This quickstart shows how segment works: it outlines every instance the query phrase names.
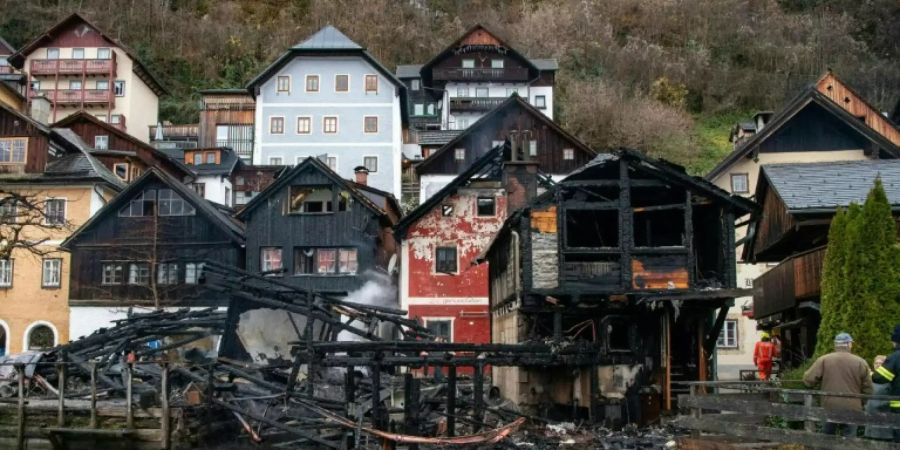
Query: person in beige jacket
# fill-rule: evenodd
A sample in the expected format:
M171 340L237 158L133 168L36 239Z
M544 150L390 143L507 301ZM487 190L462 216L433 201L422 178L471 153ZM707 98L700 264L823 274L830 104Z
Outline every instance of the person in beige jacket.
M835 337L834 344L835 351L819 357L804 374L803 381L806 386L811 387L820 386L822 392L850 394L871 394L873 390L869 367L865 360L851 353L853 339L848 333L840 333ZM842 410L863 411L863 399L856 398L823 396L822 405L827 410ZM826 422L823 426L823 432L827 434L836 434L837 428L842 427L844 436L857 436L858 425L854 425Z

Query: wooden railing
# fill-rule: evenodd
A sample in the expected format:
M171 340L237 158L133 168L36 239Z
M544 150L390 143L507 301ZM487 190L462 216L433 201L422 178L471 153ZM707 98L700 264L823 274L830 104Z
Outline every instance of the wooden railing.
M50 102L61 104L114 104L114 96L111 90L105 89L100 90L96 89L59 89L55 90L40 90L31 92L31 98L40 95L46 97Z
M115 62L115 54L109 59L36 59L31 61L30 68L31 75L54 75L59 74L63 75L84 74L114 74Z
M0 74L10 74L14 73L14 70L12 66L6 65L4 66L0 66Z
M493 109L508 99L506 98L476 97L450 97L450 107L451 111L488 111Z
M469 80L473 81L490 80L500 80L523 81L528 80L528 70L524 68L438 68L433 70L433 78L436 80Z
M798 299L817 297L820 293L821 277L826 247L823 246L788 258L766 272L754 281L754 287L757 293L754 297L754 316L758 318L767 316L796 306Z

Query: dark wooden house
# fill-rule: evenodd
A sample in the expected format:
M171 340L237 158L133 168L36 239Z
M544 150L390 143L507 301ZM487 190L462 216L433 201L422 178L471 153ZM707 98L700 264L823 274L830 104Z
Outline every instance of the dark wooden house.
M363 286L368 271L386 272L397 250L391 228L399 219L399 204L390 194L359 183L343 179L316 158L308 158L285 173L241 210L237 217L246 222L247 238L246 267L248 271L283 278L284 282L302 288L338 295L344 295Z
M72 265L69 303L73 311L79 307L179 306L227 306L227 299L205 288L201 283L202 265L208 260L239 267L243 264L244 235L242 226L213 204L204 199L187 186L159 170L149 169L60 245L71 253Z
M537 184L531 174L533 162L508 163L504 173L507 185L517 185L531 201L512 212L482 257L489 262L490 301L493 343L555 342L563 346L581 344L599 356L583 367L529 367L493 369L502 393L522 406L570 411L586 408L608 420L641 421L652 419L660 410L672 408L682 381L713 379L711 356L726 314L735 297L745 293L735 283L734 220L755 210L753 202L730 194L701 179L687 175L681 167L625 149L612 154L602 154L536 198Z
M837 209L848 206L852 201L862 205L877 176L881 177L896 218L900 219L900 188L895 180L900 179L900 160L864 160L856 161L797 164L762 165L756 195L763 212L750 223L750 236L743 250L743 259L747 262L777 264L754 281L753 316L763 329L776 331L781 338L783 363L789 367L798 366L813 355L820 318L819 308L823 267L830 223Z

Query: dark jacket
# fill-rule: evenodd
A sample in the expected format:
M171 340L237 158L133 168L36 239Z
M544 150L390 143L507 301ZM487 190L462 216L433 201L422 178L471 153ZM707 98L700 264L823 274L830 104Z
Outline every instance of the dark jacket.
M889 384L890 388L886 395L895 396L900 396L900 376L896 376L900 373L900 348L896 348L894 352L888 357L882 366L875 370L872 376L872 382L879 384ZM900 401L890 401L890 407L893 412L900 412Z
M836 350L817 359L805 373L803 377L804 384L810 387L821 384L821 391L832 393L853 394L871 394L873 390L872 383L869 376L869 366L863 359L845 350ZM840 409L862 411L863 407L862 399L857 398L824 396L822 402L823 408L834 410Z

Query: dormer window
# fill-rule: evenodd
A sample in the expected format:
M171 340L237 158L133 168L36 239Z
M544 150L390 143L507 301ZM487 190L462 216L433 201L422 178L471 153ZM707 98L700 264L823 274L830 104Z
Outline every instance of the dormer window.
M207 152L204 154L205 158L205 163L208 164L216 164L216 152Z
M463 59L462 62L462 68L474 68L475 66L475 60L473 59Z
M504 60L502 59L492 59L491 62L491 67L495 69L500 69L504 68Z

